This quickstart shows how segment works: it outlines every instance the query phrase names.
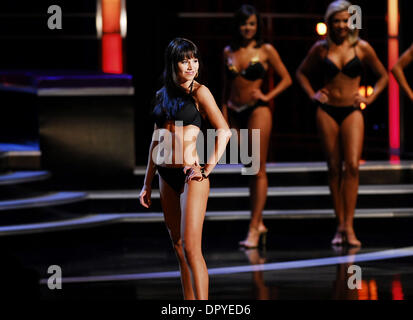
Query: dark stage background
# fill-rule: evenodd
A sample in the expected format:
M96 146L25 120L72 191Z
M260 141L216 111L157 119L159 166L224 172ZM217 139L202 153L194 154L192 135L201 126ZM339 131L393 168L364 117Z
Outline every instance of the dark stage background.
M318 140L315 124L315 111L295 79L295 71L309 49L318 38L315 29L316 22L321 21L329 1L304 1L300 0L280 1L261 0L257 1L230 1L226 0L202 1L144 1L127 0L128 32L124 45L125 72L132 75L135 88L134 102L135 106L136 165L145 165L152 127L149 117L153 95L160 86L160 77L163 67L163 51L168 42L176 36L188 37L200 46L204 65L202 80L211 90L219 103L221 99L222 50L230 40L230 18L226 15L219 17L192 16L187 13L198 13L231 14L243 3L254 4L261 13L286 14L295 14L294 18L278 17L264 20L265 39L275 46L294 80L293 85L274 101L272 141L268 161L304 161L324 159ZM0 53L0 70L84 70L99 71L101 63L100 42L96 37L95 16L96 4L93 0L77 1L13 1L7 0L2 2L0 17L0 38L2 43ZM388 107L386 90L376 102L365 110L366 135L363 159L388 159ZM359 35L373 46L383 64L387 67L387 29L386 20L387 0L352 1L363 9L363 28ZM11 111L22 108L11 101L1 101L1 141L37 140L35 110ZM407 7L410 0L401 0L400 51L404 51L412 41L408 30L413 30ZM63 12L63 30L49 30L47 26L47 7L53 4L61 5ZM367 69L362 80L365 85L374 85L374 77ZM12 135L8 129L19 122L28 123ZM402 104L407 102L402 94Z

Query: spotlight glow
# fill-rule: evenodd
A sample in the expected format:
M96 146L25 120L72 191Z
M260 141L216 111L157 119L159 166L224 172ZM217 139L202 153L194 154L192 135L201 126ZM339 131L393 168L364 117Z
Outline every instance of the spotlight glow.
M317 23L316 28L317 33L321 36L322 36L326 35L327 31L327 27L325 23L321 22L319 23Z

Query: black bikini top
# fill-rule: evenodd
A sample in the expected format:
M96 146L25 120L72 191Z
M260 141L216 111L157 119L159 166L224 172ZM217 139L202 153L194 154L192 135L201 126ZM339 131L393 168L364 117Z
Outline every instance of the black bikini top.
M251 60L247 68L239 72L234 64L233 64L230 59L229 62L231 62L226 64L228 73L231 78L236 78L237 76L241 76L246 79L252 81L259 80L257 79L262 79L265 77L266 71L263 65L259 60L258 55L251 59Z
M183 126L194 125L201 128L202 122L202 117L196 106L195 101L190 94L185 96L182 105L176 112L175 116L172 118L168 118L166 114L157 110L153 113L154 119L155 117L155 122L159 128L162 128L166 121L182 121ZM192 86L191 91L192 93Z
M363 71L363 66L361 61L358 57L356 52L356 48L354 45L354 50L355 56L348 62L344 65L342 69L339 69L334 62L331 61L328 57L328 50L324 60L324 72L327 78L330 79L335 77L340 72L348 76L348 77L355 78L362 75Z

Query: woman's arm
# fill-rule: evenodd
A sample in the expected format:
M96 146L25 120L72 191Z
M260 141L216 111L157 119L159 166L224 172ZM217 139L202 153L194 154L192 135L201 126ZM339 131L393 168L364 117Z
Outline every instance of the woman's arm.
M279 75L281 79L277 85L270 91L265 95L264 101L269 101L275 98L292 84L292 80L290 75L287 69L283 63L276 49L270 44L264 45L264 50L267 52L269 64L274 68L275 72Z
M413 91L406 79L404 72L404 68L406 68L413 60L413 43L402 55L397 62L393 67L391 71L394 76L411 101L413 102Z
M384 90L387 85L388 81L388 76L387 72L385 68L377 56L375 51L372 46L365 41L360 40L360 47L364 53L363 60L372 70L379 78L374 87L373 93L366 100L367 104L370 104L375 101L380 93Z
M312 100L316 92L315 91L312 86L309 78L309 74L313 71L319 62L320 57L321 43L319 40L311 48L304 59L301 63L297 70L296 75L298 82L304 90L308 97Z
M229 52L230 52L230 47L225 47L223 53L223 62L222 67L223 65L222 72L222 87L221 106L221 110L224 117L227 122L228 122L228 115L227 104L229 97L229 86L227 74L226 70L226 66Z
M151 144L150 143L148 158L146 172L144 180L144 184L141 191L139 196L140 202L144 207L149 208L151 201L151 194L152 182L156 172L156 168L153 159L153 151L156 146L159 142L158 139L155 139L155 135L157 135L157 127L155 123Z
M212 94L206 86L202 85L196 90L195 97L199 104L200 109L205 113L207 118L212 126L217 130L214 152L210 156L205 166L205 174L208 176L215 166L225 151L228 142L232 134L224 117L218 107Z

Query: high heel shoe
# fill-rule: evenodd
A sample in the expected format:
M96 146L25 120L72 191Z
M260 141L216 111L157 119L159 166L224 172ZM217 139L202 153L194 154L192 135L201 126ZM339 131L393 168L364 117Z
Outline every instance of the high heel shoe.
M257 248L261 242L263 247L267 246L266 245L266 238L268 231L268 229L264 227L255 228L251 227L249 230L247 237L245 240L239 242L239 245L243 247L251 249L253 248Z

